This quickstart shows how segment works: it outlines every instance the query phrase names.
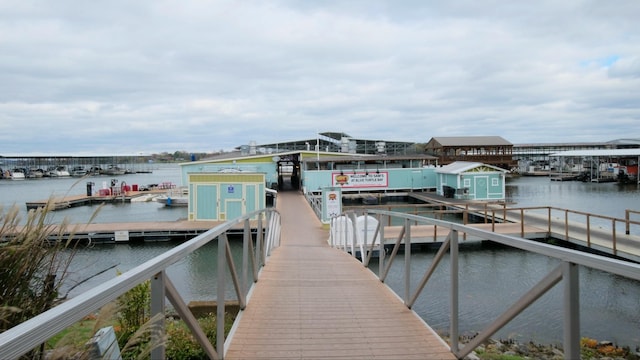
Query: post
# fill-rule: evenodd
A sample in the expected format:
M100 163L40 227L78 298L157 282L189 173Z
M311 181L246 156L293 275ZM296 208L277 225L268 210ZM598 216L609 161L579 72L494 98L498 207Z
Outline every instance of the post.
M591 215L587 214L586 224L587 238L587 247L589 248L591 247L590 226L590 216Z
M459 350L459 327L458 323L459 311L459 304L458 297L459 293L458 264L458 230L451 230L450 239L450 266L451 286L450 327L451 325L450 332L451 350L455 355Z
M565 359L580 359L580 316L579 285L579 278L578 265L570 262L563 262L564 297L563 298L564 308L563 343Z
M224 317L225 313L225 282L226 260L226 236L223 234L217 237L218 244L217 249L218 253L217 266L217 293L218 295L216 299L217 310L216 317L216 327L217 331L216 336L216 351L223 356L225 352L224 347L225 338L224 334L225 330L225 321Z
M524 209L522 208L521 207L520 211L521 233L521 237L524 238L524 220L525 222L524 213Z
M617 248L616 229L616 223L615 219L612 219L612 232L613 250L613 254L616 255L617 255Z
M410 292L411 256L411 234L410 227L411 225L408 219L405 219L404 249L405 255L405 290L404 303L407 304L410 298Z
M569 210L565 210L565 240L568 241L569 241L569 233L568 214Z
M159 344L152 349L151 354L152 359L165 359L165 345L162 339L163 335L165 332L164 313L165 305L165 294L164 271L163 271L156 274L151 280L151 317L161 314L163 315L154 326L157 326L157 331L152 331L152 343Z

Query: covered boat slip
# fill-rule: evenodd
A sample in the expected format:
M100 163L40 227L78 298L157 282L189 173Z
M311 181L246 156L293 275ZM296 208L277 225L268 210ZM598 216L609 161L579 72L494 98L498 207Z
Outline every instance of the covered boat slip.
M636 184L640 184L640 178L638 175L638 164L640 164L640 148L623 148L621 149L604 149L582 150L563 151L550 154L550 157L560 159L561 163L568 167L568 164L575 164L579 171L586 171L591 182L603 182L603 179L620 180L622 176L628 180L635 180ZM561 179L566 175L561 172L555 176ZM577 175L570 172L569 175Z
M225 359L290 359L313 358L365 359L388 358L415 359L455 359L446 343L411 310L406 307L398 297L357 260L342 251L329 247L327 241L329 234L302 196L294 192L280 193L277 208L282 218L282 235L280 247L274 250L257 283L246 308L232 332L229 346L225 354Z

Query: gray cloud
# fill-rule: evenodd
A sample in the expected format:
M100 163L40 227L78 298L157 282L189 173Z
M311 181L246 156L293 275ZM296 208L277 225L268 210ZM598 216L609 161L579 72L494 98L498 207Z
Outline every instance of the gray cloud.
M640 105L635 95L640 87L640 31L637 26L640 4L636 2L557 1L523 2L330 1L316 2L282 1L247 2L149 1L80 2L70 0L55 2L38 1L0 2L0 140L4 154L30 153L204 151L227 150L250 141L271 142L313 137L319 131L341 131L359 137L426 142L433 136L460 135L500 135L514 143L600 141L633 137L640 115ZM24 141L46 135L47 141Z

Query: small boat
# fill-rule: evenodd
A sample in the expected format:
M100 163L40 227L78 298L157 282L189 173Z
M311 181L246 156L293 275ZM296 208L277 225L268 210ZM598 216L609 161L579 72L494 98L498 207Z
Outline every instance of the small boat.
M81 177L87 175L87 170L82 166L74 166L71 170L70 172L71 176L76 177Z
M44 177L45 170L38 168L31 168L28 173L28 177L33 178L40 178Z
M188 206L188 196L183 196L179 195L177 196L173 196L166 194L168 195L161 195L155 198L155 201L164 204L165 206L172 207L184 207Z
M100 174L105 175L111 175L109 176L118 175L124 175L126 171L125 169L121 168L116 165L110 165L105 169L101 170Z
M98 165L92 165L88 171L88 173L91 175L100 175L102 172L102 168Z
M188 188L184 187L185 188L174 188L166 193L155 198L155 201L164 204L165 206L178 207L184 207L188 206L189 195L188 194Z
M47 170L47 173L49 177L70 177L70 173L69 172L65 166L55 166L57 167L52 167Z
M11 172L11 179L14 180L23 180L27 177L26 176L24 169L20 168L14 168Z

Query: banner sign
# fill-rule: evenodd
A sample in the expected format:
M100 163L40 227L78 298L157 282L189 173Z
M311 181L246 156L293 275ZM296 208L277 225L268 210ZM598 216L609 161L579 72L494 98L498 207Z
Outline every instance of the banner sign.
M323 191L324 199L322 203L324 208L325 219L322 220L327 220L332 217L339 216L342 211L342 196L340 188L328 188Z
M355 188L388 187L388 172L355 172L357 173L350 172L348 173L344 172L342 173L332 173L332 186L344 188Z

